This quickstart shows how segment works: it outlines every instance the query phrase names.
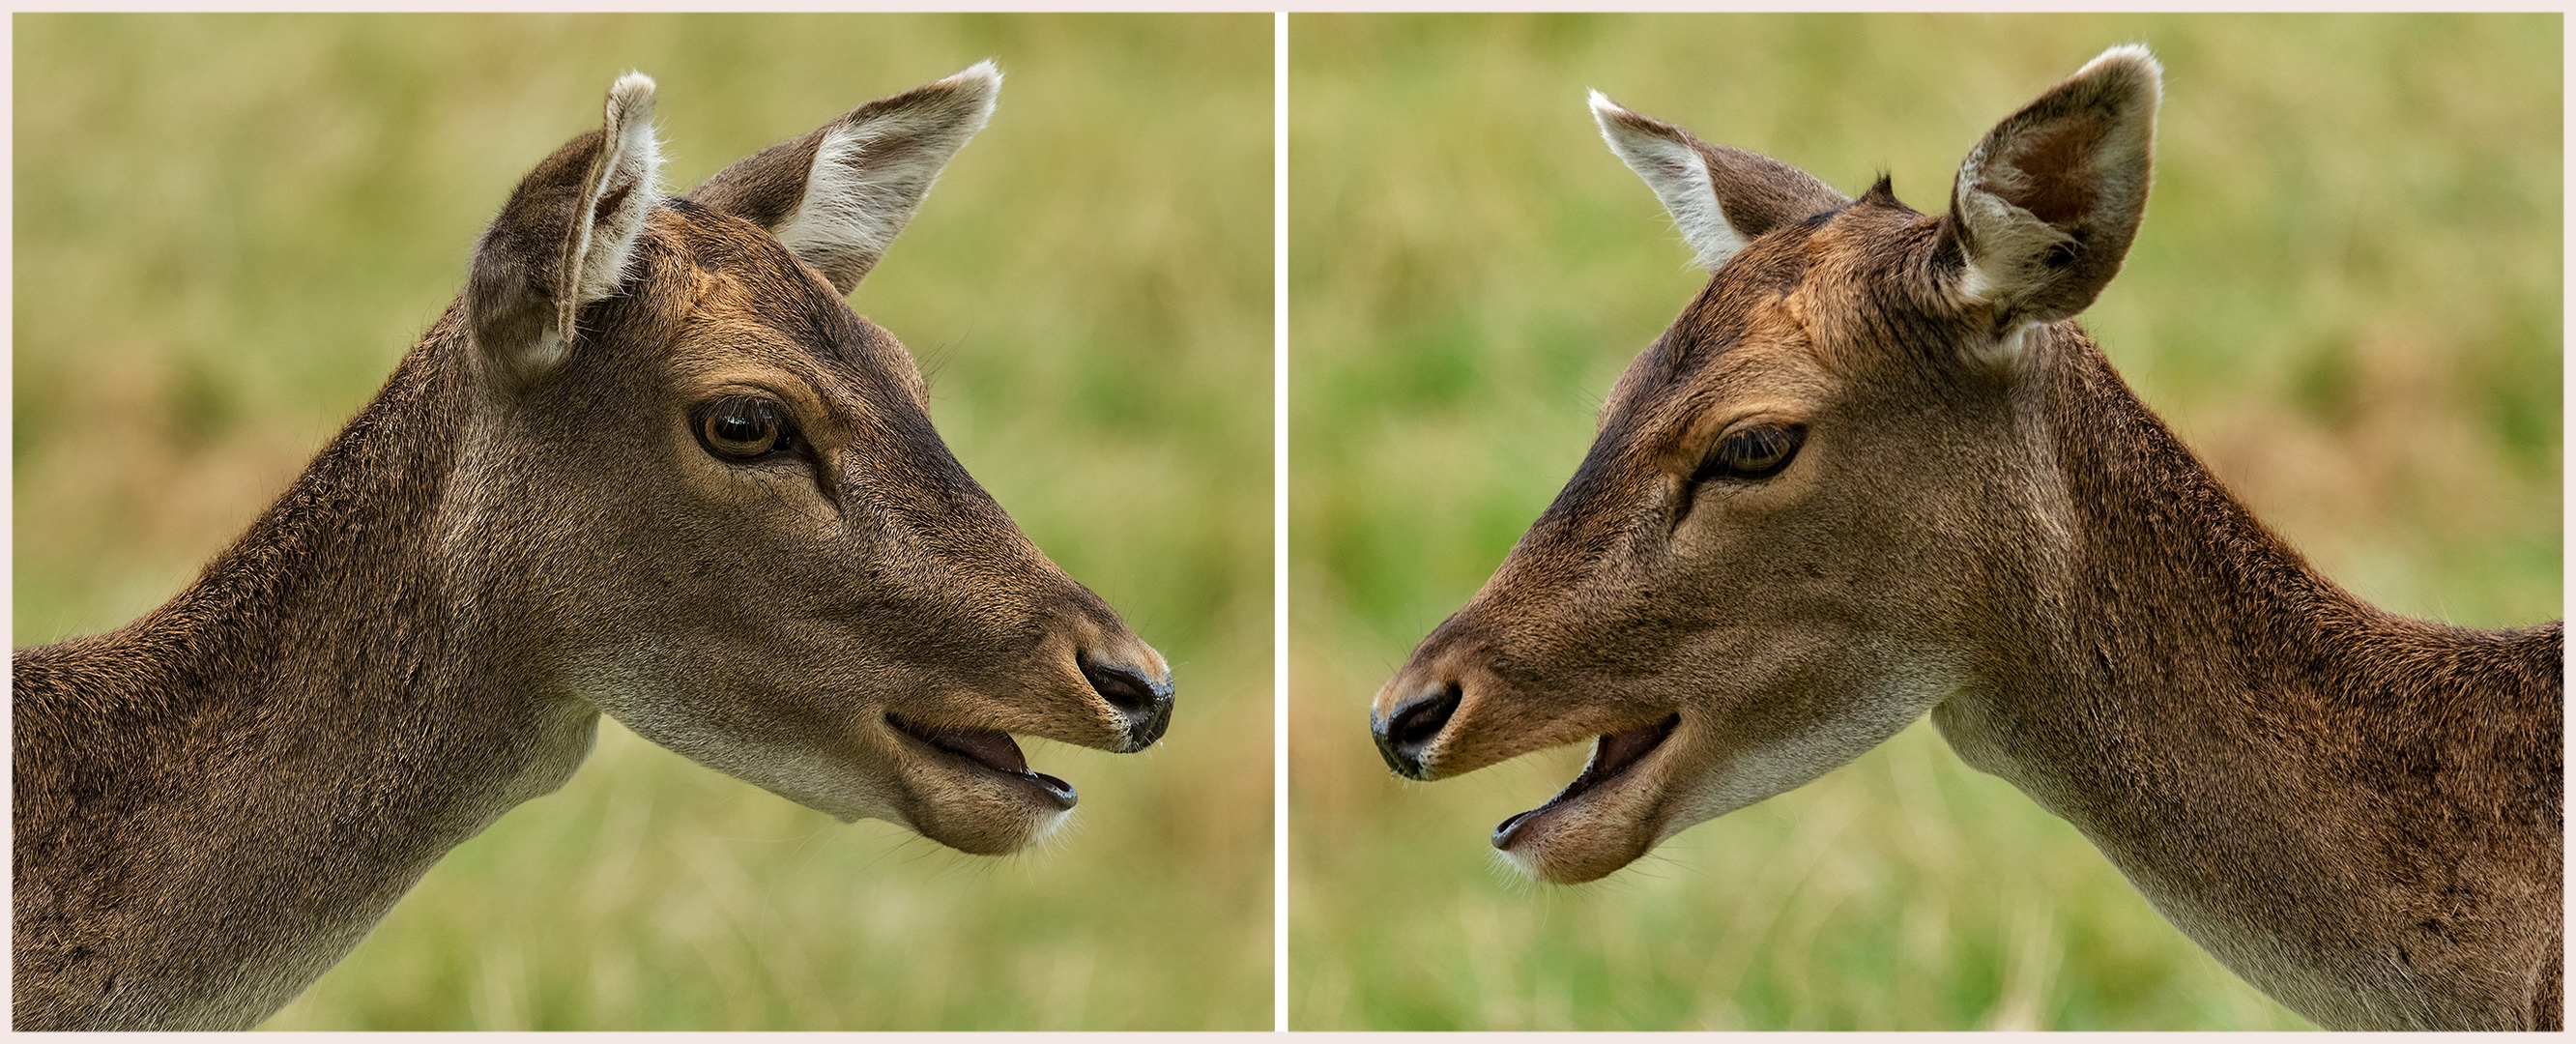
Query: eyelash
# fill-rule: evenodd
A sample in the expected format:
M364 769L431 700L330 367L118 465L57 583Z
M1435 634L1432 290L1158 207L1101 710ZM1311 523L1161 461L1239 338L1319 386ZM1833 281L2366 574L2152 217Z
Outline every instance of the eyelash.
M1772 477L1786 468L1803 444L1804 426L1792 424L1765 424L1741 429L1722 437L1691 477L1693 484L1715 480L1756 481Z

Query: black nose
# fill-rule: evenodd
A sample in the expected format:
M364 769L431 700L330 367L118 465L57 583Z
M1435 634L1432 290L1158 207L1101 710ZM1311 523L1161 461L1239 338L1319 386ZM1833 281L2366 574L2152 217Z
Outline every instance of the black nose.
M1422 755L1445 726L1460 703L1462 695L1460 686L1453 682L1436 689L1416 694L1401 703L1385 718L1372 718L1372 729L1379 751L1394 771L1409 778L1429 779Z
M1120 663L1095 662L1086 657L1079 662L1084 675L1096 692L1109 704L1123 713L1127 722L1127 741L1121 753L1141 750L1157 741L1167 729L1175 700L1173 685L1167 672L1157 681L1138 668Z

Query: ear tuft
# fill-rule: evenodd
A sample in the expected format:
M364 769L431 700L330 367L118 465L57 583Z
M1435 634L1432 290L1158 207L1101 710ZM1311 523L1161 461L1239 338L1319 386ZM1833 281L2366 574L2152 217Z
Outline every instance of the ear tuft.
M2162 66L2146 45L2133 43L2113 46L2094 58L2069 79L2082 80L2098 76L2119 76L2130 80L2133 86L2160 94Z
M1660 198L1704 268L1713 273L1751 240L1772 229L1846 205L1849 200L1814 177L1787 164L1746 151L1707 144L1680 127L1627 110L1597 90L1590 93L1590 106L1606 143Z
M2055 321L2073 316L2089 305L2118 269L2140 223L2149 185L2155 113L2161 92L2161 67L2143 46L2129 45L2110 49L1988 133L1961 164L1943 234L1957 243L1963 265L1955 293L1965 305L1993 309L1998 336L2014 325Z
M813 133L771 148L728 167L691 192L692 199L763 225L845 295L858 284L909 220L944 166L987 122L996 105L1003 73L988 59L944 79L861 106Z

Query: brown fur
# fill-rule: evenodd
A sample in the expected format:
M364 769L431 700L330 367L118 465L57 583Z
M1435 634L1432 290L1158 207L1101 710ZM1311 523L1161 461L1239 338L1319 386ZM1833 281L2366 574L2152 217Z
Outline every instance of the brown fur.
M1001 730L1122 751L1158 737L1171 709L1168 670L1099 598L1055 568L945 449L924 410L919 373L895 338L851 312L836 286L760 224L707 203L637 198L604 167L619 119L612 99L610 129L577 138L530 173L483 241L462 296L277 503L172 601L118 631L18 652L14 677L14 1024L20 1029L246 1028L265 1018L346 953L432 863L516 804L559 787L584 758L602 710L681 753L842 817L887 817L968 852L1003 852L1025 845L1060 814L1021 785L892 728L890 712L926 728ZM775 397L800 428L807 452L749 463L719 460L696 440L692 409L746 389ZM643 222L614 295L567 309L582 251L565 244L584 207L608 230L625 213ZM767 166L718 178L787 193L804 173ZM534 348L561 314L577 320L569 351L552 363ZM959 81L872 103L882 110Z
M1881 186L1856 203L1814 197L1803 174L1728 217L1748 241L1616 387L1582 467L1481 591L1428 637L1378 697L1372 724L1397 770L1428 780L1679 715L1661 747L1496 840L1516 862L1547 880L1587 881L1619 869L1677 830L1806 782L1868 749L1927 711L1957 752L2076 825L2179 927L2256 986L2323 1025L2340 1028L2555 1029L2560 1003L2562 624L2491 633L2390 616L2340 590L2252 517L2131 392L2070 317L2114 275L2143 207L2157 74L2142 52L2114 51L2000 126L1969 158L1948 214L1919 215ZM1785 469L1763 480L1691 479L1726 429L1767 422L1804 424L1805 444ZM1969 191L1994 192L2022 213L1980 226ZM1678 129L1605 109L1609 131L1679 136ZM1980 182L1991 156L2014 157L2021 175ZM1814 200L1811 214L1777 214L1783 194ZM1980 265L1990 292L1964 290Z

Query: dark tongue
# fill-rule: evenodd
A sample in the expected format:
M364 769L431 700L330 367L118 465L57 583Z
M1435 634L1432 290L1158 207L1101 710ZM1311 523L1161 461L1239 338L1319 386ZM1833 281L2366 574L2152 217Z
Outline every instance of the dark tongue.
M1586 775L1604 778L1617 774L1663 741L1678 721L1678 714L1651 725L1603 736L1597 742L1593 764L1587 767Z
M933 728L916 726L917 734L933 746L964 756L1002 772L1014 774L1027 774L1029 770L1024 756L1011 735L1000 731L968 728Z

